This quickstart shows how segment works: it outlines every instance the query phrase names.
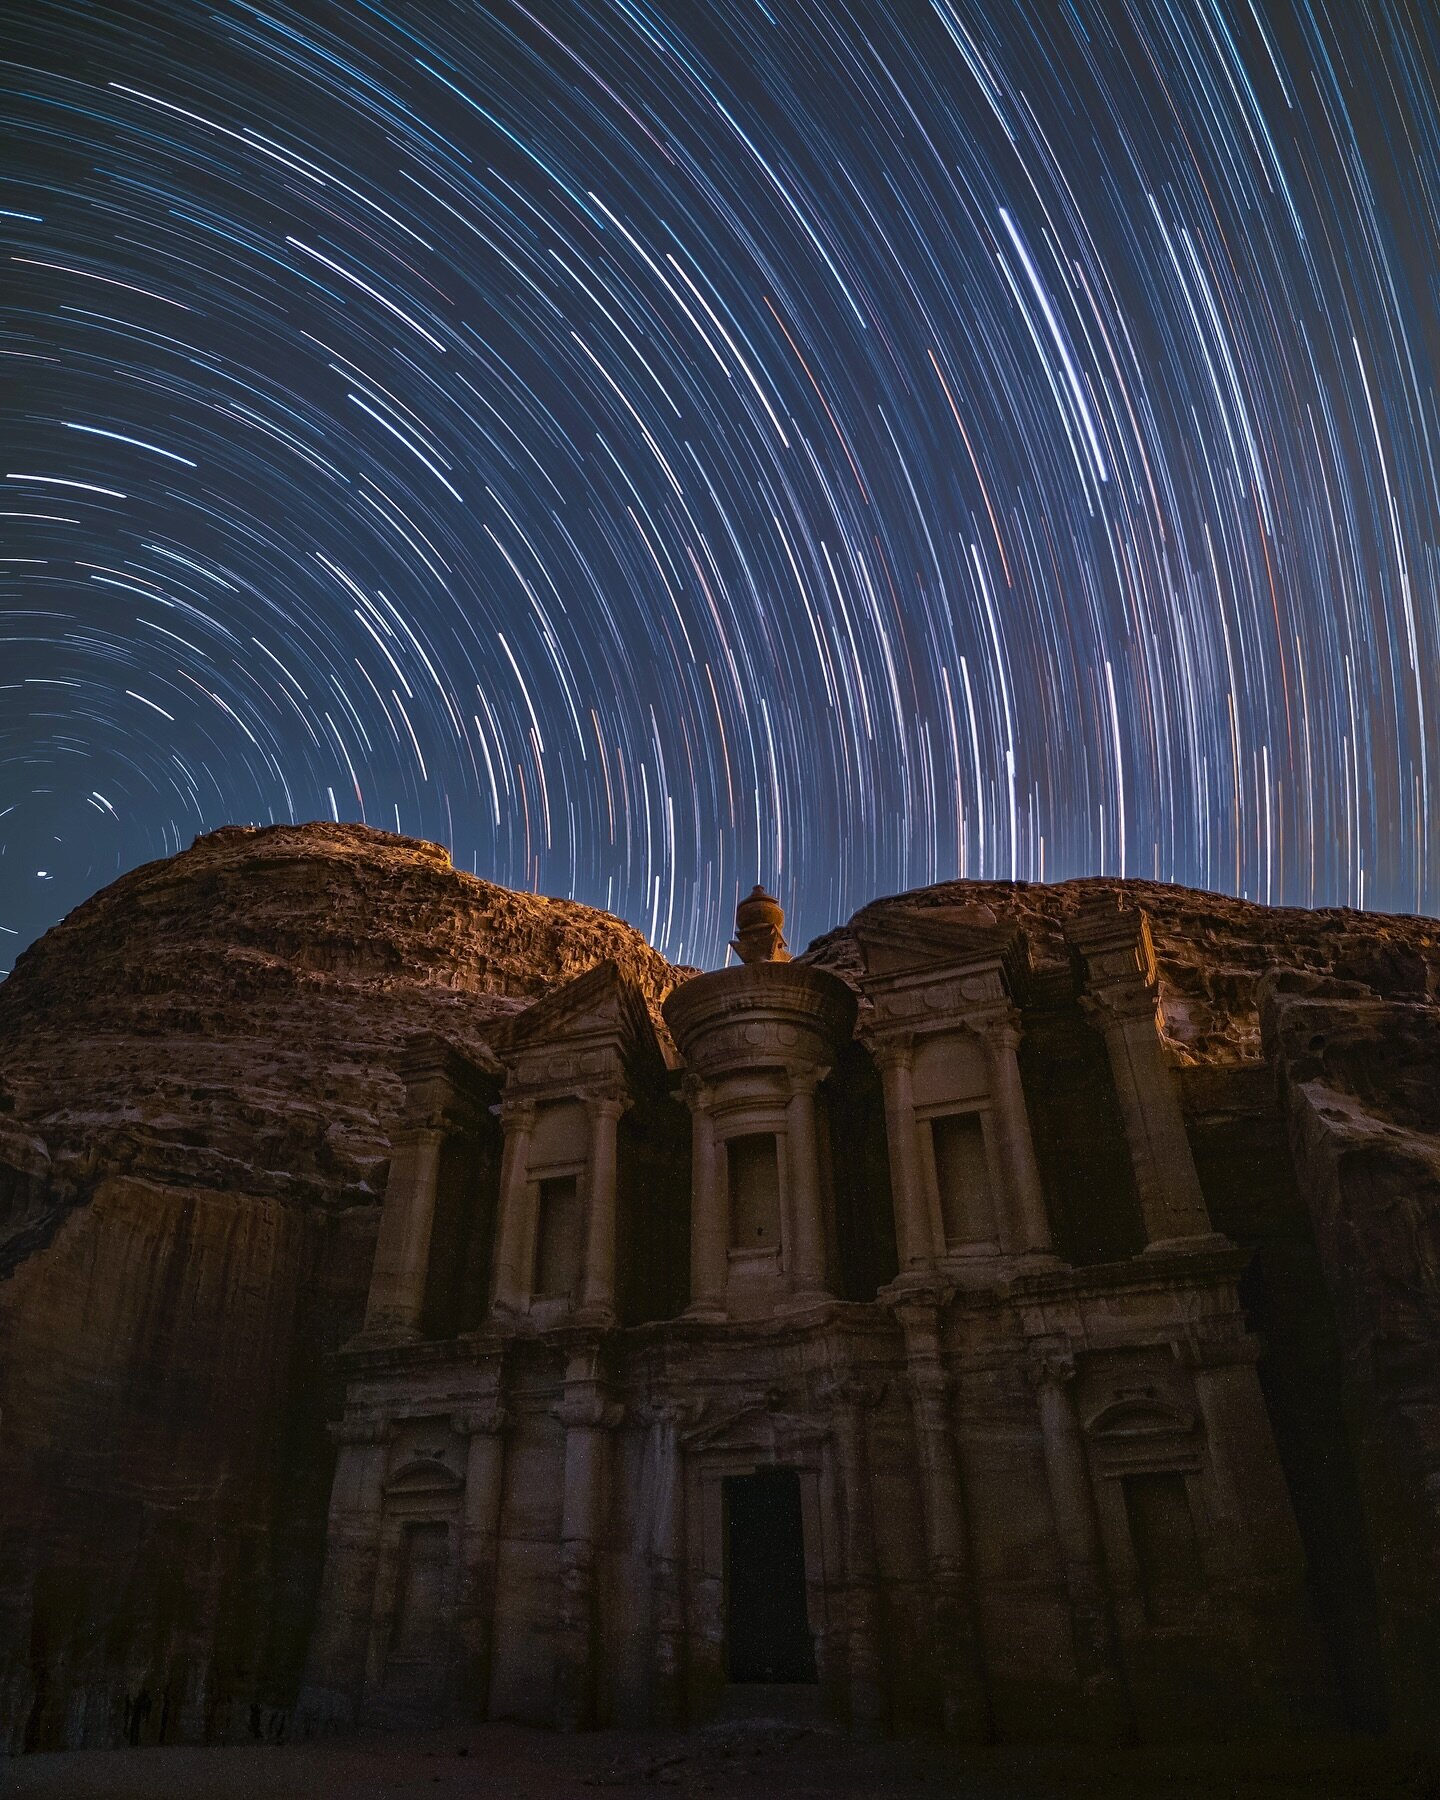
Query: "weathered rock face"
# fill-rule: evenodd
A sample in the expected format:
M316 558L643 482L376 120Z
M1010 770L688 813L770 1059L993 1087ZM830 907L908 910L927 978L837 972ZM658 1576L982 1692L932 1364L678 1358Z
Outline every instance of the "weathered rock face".
M607 958L655 1008L681 976L624 923L581 906L512 893L456 872L439 848L348 825L221 831L114 884L36 944L0 989L0 1723L14 1748L246 1736L281 1730L298 1688L320 1580L339 1390L324 1358L361 1323L401 1084L395 1066L416 1033L438 1034L485 1068L499 1023ZM1383 1658L1391 1719L1421 1720L1440 1669L1440 1242L1440 925L1428 920L1275 910L1145 882L1085 881L1055 887L958 882L877 903L867 914L973 904L1024 927L1033 971L1020 1061L1046 1185L1075 1262L1131 1255L1102 1216L1118 1129L1101 1042L1059 992L1068 957L1062 926L1089 898L1120 891L1152 919L1167 1042L1211 1219L1253 1256L1241 1293L1266 1352L1259 1371L1315 1583L1354 1716L1380 1723L1387 1703L1366 1671ZM847 927L823 938L803 956L853 982L861 962ZM1093 1146L1086 1168L1059 1166L1078 1133Z
M1357 983L1277 972L1262 985L1266 1051L1279 1071L1294 1160L1337 1316L1347 1420L1364 1493L1381 1606L1385 1671L1395 1711L1410 1721L1433 1720L1436 1671L1440 1669L1440 1011L1416 992L1386 998Z
M1150 881L1092 878L1047 885L969 881L945 883L872 903L866 914L962 905L989 906L999 918L1019 924L1026 931L1032 965L1040 976L1068 965L1063 923L1100 896L1123 896L1126 904L1143 908L1150 920L1160 974L1164 1033L1180 1065L1222 1066L1257 1062L1262 1056L1259 982L1274 967L1350 980L1375 993L1424 999L1440 990L1440 922L1418 917L1365 914L1346 909L1315 910L1274 908ZM848 925L821 937L805 953L805 958L852 979L860 966L853 935Z
M24 956L0 991L0 1502L0 1733L17 1747L240 1735L268 1729L294 1692L320 1566L332 1455L323 1427L336 1402L322 1360L360 1322L400 1085L394 1067L402 1045L419 1032L440 1034L483 1063L487 1028L599 961L613 958L657 1007L677 975L627 924L583 906L513 893L456 871L441 848L349 825L210 833L184 855L134 871L75 912Z

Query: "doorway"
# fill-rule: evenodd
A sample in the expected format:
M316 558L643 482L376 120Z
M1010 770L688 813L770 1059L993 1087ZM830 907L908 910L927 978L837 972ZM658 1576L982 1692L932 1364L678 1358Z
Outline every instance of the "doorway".
M795 1471L771 1468L724 1480L727 1618L727 1675L732 1684L796 1684L817 1682L814 1642L807 1613L804 1544L799 1476Z

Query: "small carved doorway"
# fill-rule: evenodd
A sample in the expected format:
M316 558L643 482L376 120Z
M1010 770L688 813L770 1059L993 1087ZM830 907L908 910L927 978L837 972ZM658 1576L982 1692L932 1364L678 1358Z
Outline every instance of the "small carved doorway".
M799 1476L794 1470L770 1468L724 1479L727 1677L732 1684L815 1683L817 1679L814 1640L807 1613L804 1543Z

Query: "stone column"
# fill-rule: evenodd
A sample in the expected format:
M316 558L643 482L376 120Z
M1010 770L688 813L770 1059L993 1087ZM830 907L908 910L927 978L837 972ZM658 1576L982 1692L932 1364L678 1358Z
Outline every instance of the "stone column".
M1012 1009L977 1022L975 1028L985 1051L1000 1138L1006 1190L1000 1222L1002 1249L1009 1253L1054 1261L1050 1225L1043 1186L1033 1144L1017 1054L1021 1034L1018 1015Z
M687 1075L683 1088L692 1116L691 1279L691 1294L688 1316L718 1320L725 1316L725 1295L728 1277L729 1221L728 1197L719 1181L711 1089L697 1077Z
M589 1098L590 1140L586 1244L581 1300L575 1322L608 1325L616 1322L617 1122L629 1103L626 1097L604 1094Z
M1122 1677L1117 1636L1094 1497L1072 1385L1075 1375L1074 1357L1064 1341L1035 1340L1030 1349L1030 1374L1037 1392L1044 1459L1064 1565L1072 1617L1075 1661L1087 1720L1097 1742L1120 1742L1130 1734L1129 1704Z
M535 1119L535 1102L522 1099L508 1099L501 1104L500 1114L504 1135L493 1291L495 1312L514 1314L525 1309L530 1294L531 1272L524 1265L533 1240L532 1199L529 1189L529 1145Z
M861 1377L847 1377L830 1384L821 1397L833 1416L841 1480L845 1535L847 1651L851 1721L858 1730L878 1733L885 1725L888 1709L883 1670L885 1665L880 1584L876 1551L870 1466L868 1415L883 1397L884 1384Z
M460 1588L457 1612L457 1634L460 1648L459 1699L462 1715L481 1720L487 1716L493 1656L500 1524L503 1492L505 1410L498 1395L452 1418L453 1429L469 1438L460 1543Z
M356 1724L362 1704L379 1558L387 1448L394 1431L388 1420L347 1418L329 1428L338 1451L328 1517L326 1557L300 1708L308 1726L322 1730Z
M439 1122L427 1121L405 1125L395 1134L365 1317L364 1336L369 1339L393 1341L416 1337L424 1303L440 1157L447 1133Z
M1226 1241L1213 1232L1195 1167L1172 1074L1166 1062L1160 1035L1158 975L1150 932L1144 914L1105 903L1084 909L1066 930L1085 963L1088 990L1080 1004L1104 1037L1131 1157L1149 1250L1223 1245Z
M939 1662L945 1732L968 1741L986 1741L992 1730L979 1626L978 1608L953 1424L951 1383L939 1353L940 1308L913 1301L895 1309L905 1337L908 1377L920 1474L929 1568L935 1651Z
M883 1039L876 1043L873 1052L881 1072L895 1217L900 1281L933 1276L935 1261L934 1231L920 1162L911 1074L913 1043L908 1037Z
M624 1408L607 1402L603 1384L596 1372L593 1352L581 1351L572 1356L566 1378L564 1398L553 1413L566 1429L561 1544L561 1585L555 1723L560 1730L573 1731L593 1722L595 1711L595 1680L601 1631L597 1612L596 1573L599 1547L604 1541L603 1503L607 1434L621 1422Z
M792 1290L796 1301L827 1297L825 1239L818 1158L815 1089L824 1072L811 1068L788 1069L791 1091L787 1107L787 1169L789 1192L789 1214L794 1240L787 1248Z
M652 1680L650 1723L663 1725L680 1723L685 1713L686 1663L686 1566L684 1468L680 1437L683 1427L697 1419L703 1403L663 1398L652 1401L644 1411L652 1429L650 1449L653 1473L650 1547Z

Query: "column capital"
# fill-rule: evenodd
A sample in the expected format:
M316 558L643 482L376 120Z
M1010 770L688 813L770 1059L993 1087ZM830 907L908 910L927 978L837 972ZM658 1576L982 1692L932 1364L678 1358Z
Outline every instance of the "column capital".
M1084 960L1092 984L1099 985L1129 979L1148 984L1155 982L1158 972L1148 917L1142 909L1121 905L1118 896L1110 894L1087 903L1064 925L1065 935L1071 946Z
M1077 1370L1074 1347L1069 1339L1062 1337L1032 1339L1027 1348L1028 1373L1032 1383L1037 1388L1054 1387L1063 1389L1073 1383Z
M909 1069L912 1065L914 1050L914 1034L910 1031L869 1039L868 1046L877 1066L883 1073L895 1069Z
M1187 1329L1185 1338L1174 1346L1176 1354L1185 1365L1195 1370L1239 1365L1254 1365L1259 1359L1263 1350L1259 1340L1249 1333L1240 1316L1222 1317L1194 1321Z
M537 1101L531 1096L506 1096L500 1101L499 1114L502 1127L507 1134L516 1131L530 1132L534 1127L537 1110Z
M634 1106L634 1097L626 1090L601 1089L585 1092L578 1096L582 1100L589 1115L593 1118L608 1118L617 1120Z
M550 1409L552 1417L568 1429L581 1428L612 1430L620 1425L625 1415L624 1405L608 1401L602 1393L588 1390L566 1396Z
M1099 988L1093 987L1077 997L1082 1014L1103 1033L1114 1026L1134 1022L1147 1022L1159 1030L1159 989L1135 979L1121 981Z
M962 1028L973 1036L986 1051L993 1052L1017 1051L1022 1038L1022 1028L1020 1010L1012 1004L1007 1003L999 1007L993 1007L964 1016L961 1022Z
M830 1073L829 1067L805 1063L791 1062L784 1065L786 1076L790 1086L792 1098L798 1094L808 1094L813 1095L818 1086Z
M433 1148L441 1144L455 1126L455 1122L447 1118L443 1110L430 1113L403 1117L392 1131L390 1139L392 1153L404 1149Z
M714 1094L711 1085L699 1075L691 1071L687 1071L682 1078L681 1089L683 1099L692 1112L708 1112L713 1108Z
M666 1395L653 1395L639 1402L633 1410L636 1418L644 1424L683 1431L698 1423L704 1412L707 1404L703 1399Z
M458 1434L466 1437L485 1436L497 1436L503 1433L510 1423L510 1415L504 1405L498 1398L458 1411L451 1415L451 1426Z

